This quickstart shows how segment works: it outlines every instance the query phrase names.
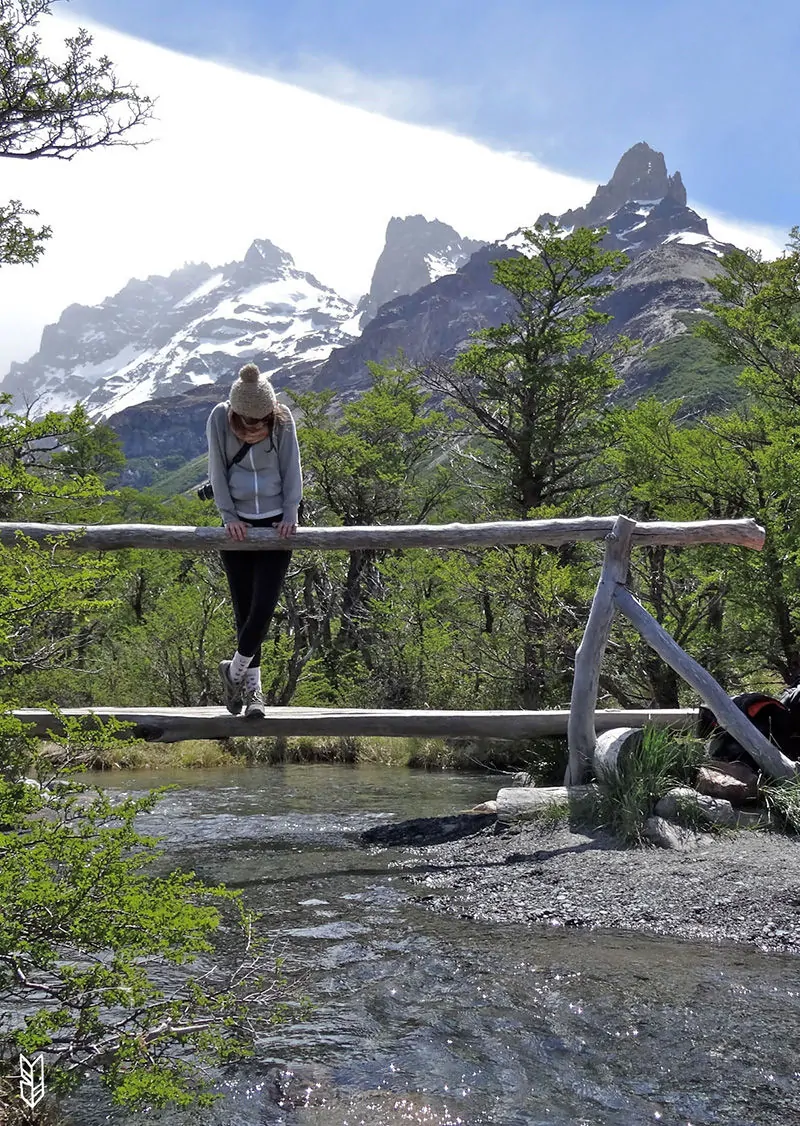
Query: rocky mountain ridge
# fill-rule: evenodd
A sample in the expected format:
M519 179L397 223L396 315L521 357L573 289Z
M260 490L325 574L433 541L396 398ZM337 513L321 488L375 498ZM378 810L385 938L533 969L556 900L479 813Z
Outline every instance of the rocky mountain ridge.
M422 214L403 218L393 217L387 226L384 247L375 267L369 291L360 302L358 308L361 315L360 326L362 330L384 304L404 295L409 295L445 275L455 273L484 243L460 236L451 226L438 220L427 220Z
M580 225L608 227L603 245L626 252L632 263L615 280L615 287L605 306L615 317L607 333L628 335L642 341L642 349L620 367L620 374L640 387L647 385L647 349L686 331L686 316L699 313L713 292L705 279L720 271L719 259L733 247L712 238L706 220L686 205L686 192L679 172L668 175L664 155L641 142L624 154L608 184L600 186L588 206L556 215L542 214L536 222L545 226L552 221L568 232ZM457 272L383 306L357 339L332 353L314 374L313 385L354 393L369 385L368 361L391 359L401 351L411 364L452 355L468 341L471 333L485 326L499 324L512 308L510 296L493 282L492 262L527 249L523 227L500 242L480 248ZM663 191L661 198L643 194Z
M81 401L91 416L100 420L142 403L182 394L226 378L248 359L285 382L323 362L332 350L345 344L390 296L414 290L458 269L481 244L462 237L449 225L414 216L390 219L370 290L356 307L308 273L298 270L290 254L265 239L255 240L241 261L214 268L205 263L188 265L165 277L132 280L119 292L96 306L71 305L56 323L45 328L39 350L27 363L13 363L1 389L12 394L16 406L33 406L34 414L67 409Z
M208 266L187 267L188 275L154 280L176 291L175 309L192 306L190 325L163 342L156 354L137 359L139 398L148 378L158 383L152 398L113 413L109 400L99 406L119 434L128 457L158 459L170 454L190 459L204 451L204 425L210 407L225 395L236 361L253 358L271 373L278 388L333 388L347 398L369 386L368 361L392 361L401 350L411 364L455 355L477 329L503 321L510 309L510 296L493 282L493 261L525 251L522 228L498 243L480 246L460 237L448 225L414 216L388 224L386 246L376 268L370 293L356 309L295 269L290 257L265 241L254 244L243 262L225 268L221 277ZM712 238L706 220L688 207L681 173L668 174L664 155L641 142L624 154L607 185L601 185L584 208L538 217L540 223L555 221L568 231L578 225L607 226L606 245L626 251L632 264L619 275L606 305L615 318L607 334L626 333L644 344L619 370L629 388L644 389L652 382L647 349L678 339L712 293L706 279L719 270L719 259L730 247ZM151 331L168 332L171 318L163 315ZM414 292L397 294L373 309L383 296L416 285ZM264 275L271 269L276 274L270 283ZM122 324L112 346L125 334ZM431 259L439 263L432 278ZM123 405L120 393L112 402Z
M81 401L92 417L103 418L140 403L177 394L227 378L242 363L254 359L270 374L281 371L286 379L298 365L321 361L357 331L355 307L308 273L296 269L292 256L263 238L253 242L242 260L214 269L204 263L183 268L168 276L131 281L117 294L95 307L71 305L56 323L45 329L39 351L25 364L14 364L2 387L20 401L36 404L36 412L64 410Z

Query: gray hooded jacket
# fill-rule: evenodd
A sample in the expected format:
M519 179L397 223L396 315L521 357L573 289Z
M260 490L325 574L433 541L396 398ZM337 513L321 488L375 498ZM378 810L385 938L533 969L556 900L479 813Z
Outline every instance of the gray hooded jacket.
M302 471L295 424L291 414L283 407L284 421L277 416L271 437L254 444L237 464L230 464L242 445L230 427L228 420L229 402L221 402L214 407L208 419L206 430L209 455L209 477L213 490L215 503L225 524L247 519L265 519L270 515L282 512L285 522L296 523L299 504L302 498Z

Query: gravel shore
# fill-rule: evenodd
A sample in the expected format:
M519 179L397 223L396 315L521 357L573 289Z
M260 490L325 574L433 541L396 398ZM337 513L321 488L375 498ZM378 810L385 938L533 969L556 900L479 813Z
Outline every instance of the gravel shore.
M421 886L416 898L428 908L476 920L544 926L565 926L645 932L695 940L743 942L769 952L800 953L800 841L777 834L745 830L705 838L694 852L677 852L652 847L620 848L613 837L601 830L541 827L532 822L499 830L490 827L475 836L415 851L408 867L418 867L422 856L431 867L429 873L409 873L409 879Z

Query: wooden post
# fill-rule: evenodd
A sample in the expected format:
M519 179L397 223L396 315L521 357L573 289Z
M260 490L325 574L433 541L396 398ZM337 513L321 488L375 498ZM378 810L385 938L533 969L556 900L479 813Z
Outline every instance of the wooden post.
M647 643L658 653L661 658L698 692L717 720L741 745L769 776L779 779L795 777L798 767L759 732L736 706L712 676L687 654L681 648L667 632L625 588L617 587L613 597L617 607L633 624Z
M576 653L575 666L568 725L568 763L565 778L565 786L575 786L583 783L588 779L596 738L594 718L598 692L600 670L615 610L614 595L617 584L624 584L627 580L631 542L637 522L619 514L607 539L600 578L592 603L584 635Z

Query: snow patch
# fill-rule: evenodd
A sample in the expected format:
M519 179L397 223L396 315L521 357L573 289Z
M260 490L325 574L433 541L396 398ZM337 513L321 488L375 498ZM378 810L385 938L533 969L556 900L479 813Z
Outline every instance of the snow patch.
M356 313L340 324L339 328L344 333L350 336L356 337L360 336L361 332L360 321L361 323L362 313Z
M699 246L720 258L724 257L725 251L722 245L709 236L698 232L683 231L671 234L664 239L664 243L676 242L685 245L692 245Z
M130 406L137 405L153 397L156 389L156 373L154 370L147 379L138 381L132 386L124 390L105 403L99 411L92 412L96 418L101 420Z
M138 356L139 351L135 344L128 344L112 357L94 364L84 364L70 369L69 379L81 379L88 382L95 381L118 374Z
M432 282L443 276L451 274L456 272L460 263L447 255L442 255L428 254L425 258L425 263L428 269L430 280Z
M673 233L663 241L668 242L676 241L688 245L697 245L710 241L709 236L696 232L685 231Z
M180 301L176 303L175 308L181 308L196 301L209 294L223 281L224 275L222 272L218 272L194 290Z

